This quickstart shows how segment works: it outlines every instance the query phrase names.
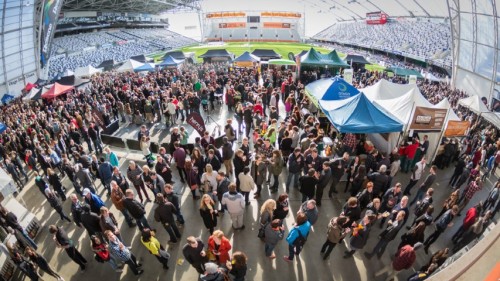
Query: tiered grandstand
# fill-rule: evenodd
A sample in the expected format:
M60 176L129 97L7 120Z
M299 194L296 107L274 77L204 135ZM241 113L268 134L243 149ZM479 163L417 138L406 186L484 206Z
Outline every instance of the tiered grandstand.
M429 60L451 68L451 39L450 23L443 20L439 22L430 21L426 19L399 19L389 21L385 24L373 25L368 25L365 21L345 22L340 22L333 25L317 34L312 37L314 40L351 45L392 53L412 58L423 61Z
M73 70L79 67L91 64L95 67L99 65L102 61L108 60L123 61L135 55L148 54L161 50L172 49L196 43L196 41L163 28L151 29L121 29L103 30L96 32L53 38L52 57L50 61L49 77L54 77L68 69Z
M300 22L302 14L294 12L249 12L231 12L209 13L205 14L205 28L206 32L205 41L212 42L222 41L229 42L245 41L254 42L301 42L300 27Z

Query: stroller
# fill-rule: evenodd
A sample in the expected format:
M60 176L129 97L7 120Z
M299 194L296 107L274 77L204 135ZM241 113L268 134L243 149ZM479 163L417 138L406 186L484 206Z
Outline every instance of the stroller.
M144 156L144 158L146 161L149 168L154 168L155 164L156 158L152 153L148 154L150 155Z

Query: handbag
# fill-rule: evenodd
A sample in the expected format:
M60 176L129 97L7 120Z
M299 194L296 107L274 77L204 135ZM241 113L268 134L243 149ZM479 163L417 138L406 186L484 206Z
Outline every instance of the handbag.
M215 254L211 251L207 251L207 257L209 261L216 261L216 259Z
M159 255L163 258L167 260L169 260L170 256L170 255L166 250L160 249L159 251Z
M263 239L265 238L265 231L264 227L261 227L258 232L258 238Z

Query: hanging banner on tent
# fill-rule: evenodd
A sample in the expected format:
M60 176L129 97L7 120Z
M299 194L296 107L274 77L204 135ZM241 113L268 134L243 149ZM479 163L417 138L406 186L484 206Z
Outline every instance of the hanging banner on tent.
M41 62L41 66L44 67L48 61L50 57L50 49L53 37L56 29L57 19L62 6L64 1L62 0L45 0L44 2L42 20L42 25L41 48L41 57L40 55Z
M417 130L435 130L439 131L442 130L447 113L447 109L438 109L432 108L422 107L416 106L412 121L410 125L410 129Z
M343 75L344 80L348 83L351 84L352 84L353 76L353 70L351 69L345 69Z
M186 122L189 124L198 132L200 136L203 136L206 129L205 128L205 123L203 119L200 114L196 112L193 112L187 117Z
M409 84L416 84L417 80L417 76L415 75L410 75L409 78Z
M447 137L463 136L467 135L468 128L470 127L470 122L468 121L458 121L450 120L445 131L444 136Z

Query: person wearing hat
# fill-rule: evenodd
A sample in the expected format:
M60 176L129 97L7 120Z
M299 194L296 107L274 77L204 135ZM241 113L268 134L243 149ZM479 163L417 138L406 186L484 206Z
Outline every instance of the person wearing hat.
M406 245L399 249L395 255L391 264L389 264L380 270L375 273L375 277L379 276L387 272L388 276L386 280L393 280L398 273L404 269L408 269L412 267L416 260L416 250L420 249L424 245L420 242L418 242L414 245Z
M89 205L91 211L96 214L100 214L100 211L101 207L105 206L105 205L101 198L97 195L91 192L89 188L84 188L83 192L82 192L84 199L85 203Z
M219 268L216 263L209 262L205 264L205 273L200 275L200 280L207 281L224 281L225 279L225 274L222 270L224 269Z

